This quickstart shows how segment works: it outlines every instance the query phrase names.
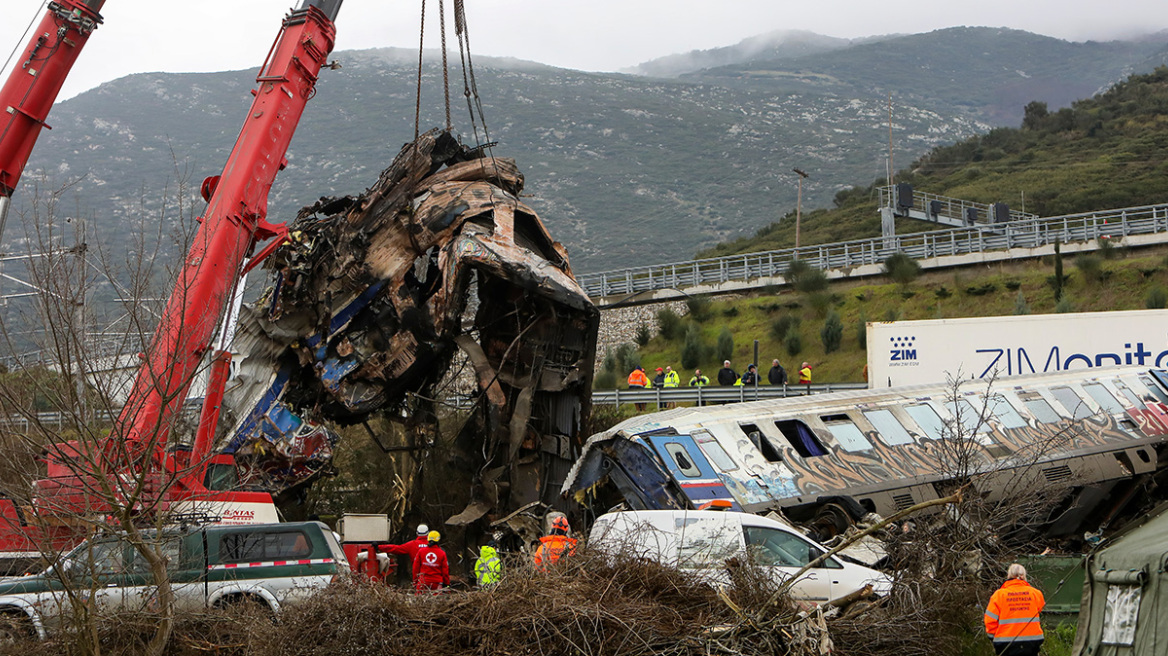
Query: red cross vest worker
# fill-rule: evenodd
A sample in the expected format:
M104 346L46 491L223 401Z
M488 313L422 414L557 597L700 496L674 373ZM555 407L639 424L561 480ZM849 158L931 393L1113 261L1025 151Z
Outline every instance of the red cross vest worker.
M568 536L570 526L567 518L561 515L552 520L550 534L540 539L541 544L534 555L534 564L539 569L546 569L547 565L558 563L563 556L574 556L576 552L577 540Z
M1043 593L1027 583L1027 573L1022 565L1016 563L1009 565L1006 582L992 595L984 615L985 627L993 642L995 653L1000 656L1037 656L1044 638L1040 622L1040 614L1045 604Z
M427 544L427 536L429 529L426 524L418 524L415 539L399 545L386 545L380 548L383 552L395 555L405 555L407 563L412 564L415 556L418 550Z
M415 589L417 593L439 590L450 583L449 570L447 556L444 550L438 546L440 535L438 531L430 531L427 536L427 544L419 549L414 557L413 570Z

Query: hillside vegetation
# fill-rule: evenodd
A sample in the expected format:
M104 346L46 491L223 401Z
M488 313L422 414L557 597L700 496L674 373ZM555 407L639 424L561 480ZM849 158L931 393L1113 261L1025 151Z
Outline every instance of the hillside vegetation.
M691 312L678 320L679 327L661 334L660 325L653 326L653 337L633 355L650 371L667 364L681 371L684 386L693 374L693 366L681 367L686 335L692 325L700 335L701 354L696 364L713 382L722 361L716 345L724 329L734 339L730 358L740 375L753 358L753 340L758 339L763 381L772 359L778 357L792 380L802 360L813 364L813 382L862 382L867 355L861 336L865 322L1004 315L1125 310L1168 307L1168 248L1149 248L1129 252L1120 245L1092 254L1063 257L1065 282L1062 302L1055 301L1053 256L1025 262L977 266L929 273L905 284L888 279L871 282L846 281L834 283L822 291L806 293L790 290L747 297L709 299L690 302ZM822 333L829 314L837 314L843 334L837 351L826 352ZM626 373L597 376L597 387L623 386ZM779 333L782 326L794 324L801 348L793 354L788 347L793 339ZM616 349L612 349L612 363L623 370L616 361Z
M1037 100L1026 105L1024 118L1019 128L1001 128L932 151L896 174L895 181L912 183L916 190L983 203L1006 202L1011 206L1043 217L1165 202L1168 192L1168 67L1160 67L1150 74L1131 77L1103 93L1053 112ZM803 212L801 231L802 245L879 236L878 188L888 183L881 178L867 187L847 189L836 194L833 208ZM794 206L782 220L759 230L755 236L724 243L698 253L702 257L794 247ZM913 232L935 228L933 224L904 220L898 226L898 232Z
M740 373L753 358L753 340L759 339L763 373L775 356L792 372L804 359L814 365L814 382L861 381L866 360L862 332L865 321L1138 309L1168 306L1168 259L1163 248L1129 252L1121 245L1107 245L1100 253L1063 258L1065 282L1061 303L1054 294L1054 257L1028 262L964 268L877 282L842 281L833 284L801 285L747 298L690 301L691 315L676 321L669 316L637 354L649 371L666 363L678 368L686 351L688 364L700 366L712 379L724 356L725 332L732 338L731 360ZM1040 102L1029 103L1021 128L1003 128L933 151L898 174L897 181L911 182L917 190L986 203L1005 201L1019 207L1024 192L1027 211L1047 216L1163 202L1168 198L1168 67L1161 67L1149 75L1134 76L1106 92L1053 113ZM807 213L803 219L804 244L878 236L877 181L868 187L843 191L836 196L834 209ZM756 237L720 245L702 254L709 256L793 247L794 220L784 220L760 231ZM838 346L825 343L825 326L831 320L840 336ZM905 220L897 229L908 232L928 229L932 225ZM598 384L611 384L624 375L600 376ZM684 366L683 382L689 380L693 366Z

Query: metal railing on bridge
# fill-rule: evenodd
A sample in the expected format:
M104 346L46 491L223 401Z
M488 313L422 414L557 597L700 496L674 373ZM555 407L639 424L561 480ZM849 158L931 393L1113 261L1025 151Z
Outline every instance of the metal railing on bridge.
M867 383L826 383L806 385L785 385L705 387L632 390L593 390L592 397L592 405L614 405L640 403L661 405L667 403L705 405L742 402L789 397L848 390L867 389Z
M1060 242L1085 242L1103 237L1112 238L1168 232L1168 204L1155 205L996 224L994 233L982 227L958 228L842 242L657 265L637 267L578 276L578 280L593 301L610 296L626 296L658 290L678 290L714 286L725 283L780 278L787 272L790 260L796 258L823 270L879 264L898 251L918 260L930 258L1018 248L1033 248Z

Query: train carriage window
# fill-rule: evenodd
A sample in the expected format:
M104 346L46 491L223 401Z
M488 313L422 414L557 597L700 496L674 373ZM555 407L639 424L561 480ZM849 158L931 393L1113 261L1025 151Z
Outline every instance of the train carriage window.
M1135 409L1140 410L1144 410L1144 403L1136 393L1132 391L1124 381L1117 380L1115 383L1116 388L1125 399L1134 406Z
M820 417L826 427L844 450L851 452L872 450L872 446L863 433L847 415L840 414Z
M700 478L701 474L700 470L692 461L690 456L683 445L679 443L673 442L664 445L666 451L673 460L681 474L688 478Z
M798 420L778 420L775 424L797 453L804 457L824 456L828 453L813 432L806 424Z
M991 395L987 402L990 412L1001 424L1004 428L1011 429L1025 428L1028 425L1026 421L1017 411L1004 395L998 394Z
M944 404L954 419L959 420L964 435L969 436L989 432L991 428L982 416L981 412L966 398L959 398L956 403L948 401Z
M906 406L905 410L928 438L938 440L943 439L945 432L945 423L938 414L934 408L927 404L914 405Z
M1048 424L1058 423L1061 418L1051 405L1040 395L1035 392L1020 392L1016 393L1029 414L1041 423Z
M711 462L719 471L726 472L737 470L738 466L710 432L702 430L691 434L698 446Z
M1102 384L1096 383L1082 385L1084 390L1106 412L1113 415L1124 415L1124 409L1122 405Z
M1168 404L1168 396L1160 388L1150 376L1142 375L1137 378L1146 387L1153 398L1157 401L1164 404Z
M862 413L874 427L883 442L890 446L894 446L912 443L913 439L906 429L898 421L890 410L870 410Z
M739 424L740 428L768 462L782 462L783 458L781 454L755 424Z
M1068 387L1054 387L1050 389L1051 394L1072 414L1072 418L1076 421L1092 417L1095 413L1075 391Z

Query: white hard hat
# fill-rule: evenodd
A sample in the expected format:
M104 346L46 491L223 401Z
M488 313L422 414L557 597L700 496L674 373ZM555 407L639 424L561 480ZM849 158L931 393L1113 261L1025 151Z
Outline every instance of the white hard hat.
M419 524L417 528L417 535L422 536L428 534L430 529L426 524Z

